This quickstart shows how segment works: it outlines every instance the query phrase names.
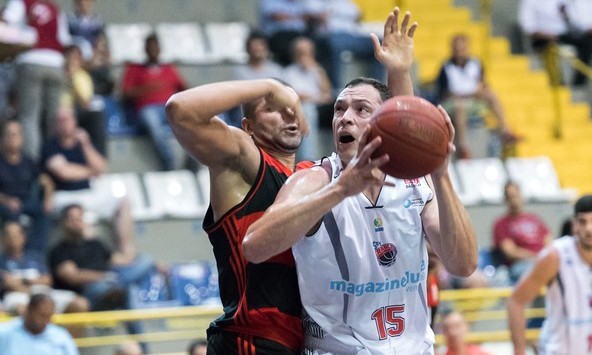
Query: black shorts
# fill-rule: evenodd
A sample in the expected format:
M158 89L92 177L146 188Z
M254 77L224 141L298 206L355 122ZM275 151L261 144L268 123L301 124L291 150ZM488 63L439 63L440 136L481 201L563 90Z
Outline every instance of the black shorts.
M222 332L208 333L207 355L293 355L299 355L300 351L295 351L273 341L248 335L241 335L234 333Z

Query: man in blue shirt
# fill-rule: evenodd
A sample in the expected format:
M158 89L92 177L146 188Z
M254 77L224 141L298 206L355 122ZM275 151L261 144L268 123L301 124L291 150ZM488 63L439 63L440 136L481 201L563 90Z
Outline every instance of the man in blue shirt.
M51 318L55 311L55 305L49 296L45 294L35 294L31 298L24 316L11 321L0 328L0 347L3 355L37 354L52 355L78 355L79 352L71 336L64 328L50 323Z

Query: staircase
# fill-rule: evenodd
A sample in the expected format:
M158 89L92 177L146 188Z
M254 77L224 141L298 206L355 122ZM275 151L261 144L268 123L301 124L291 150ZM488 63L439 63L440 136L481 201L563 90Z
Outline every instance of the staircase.
M403 11L409 10L412 14L412 18L420 24L415 36L415 52L418 69L418 80L423 83L435 80L442 62L450 55L450 41L453 35L464 32L471 38L470 47L472 53L485 61L486 78L499 97L506 112L508 122L513 131L524 137L517 150L517 156L530 156L547 155L552 159L563 187L577 188L580 194L592 193L592 124L589 105L572 102L570 89L561 87L554 92L549 84L545 72L532 70L527 56L511 55L509 42L504 38L489 36L486 25L471 19L471 11L467 8L455 7L452 0L409 0L403 1L367 0L355 0L364 13L364 21L383 21L395 5L399 3ZM555 100L561 103L560 122L562 136L558 139L555 134L558 120L554 104Z

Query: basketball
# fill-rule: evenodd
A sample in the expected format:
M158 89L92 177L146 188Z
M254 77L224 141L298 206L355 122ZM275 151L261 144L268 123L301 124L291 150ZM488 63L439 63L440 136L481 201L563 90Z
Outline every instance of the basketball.
M450 137L444 116L433 104L423 98L412 96L398 96L386 100L371 118L371 129L368 139L368 143L376 136L382 137L382 145L375 150L373 157L378 157L386 153L390 158L389 162L380 167L385 173L394 177L404 179L411 179L420 177L431 173L446 159Z

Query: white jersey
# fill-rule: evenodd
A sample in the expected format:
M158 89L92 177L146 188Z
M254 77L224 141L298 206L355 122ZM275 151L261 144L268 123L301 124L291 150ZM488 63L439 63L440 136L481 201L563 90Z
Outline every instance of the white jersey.
M428 309L426 295L426 282L428 259L425 239L420 215L426 203L432 199L433 194L424 177L410 180L402 180L387 176L387 181L394 183L394 187L384 186L375 205L363 194L349 197L333 208L331 212L324 216L322 225L315 234L298 242L292 249L297 265L300 291L304 308L305 354L373 354L433 354L434 335L429 325ZM334 154L329 159L332 165L332 179L336 179L342 169L340 159Z
M541 354L548 355L577 355L592 354L592 267L582 260L576 246L576 237L566 236L553 241L553 247L559 252L559 272L548 288L546 295L546 319L542 327L540 336Z

